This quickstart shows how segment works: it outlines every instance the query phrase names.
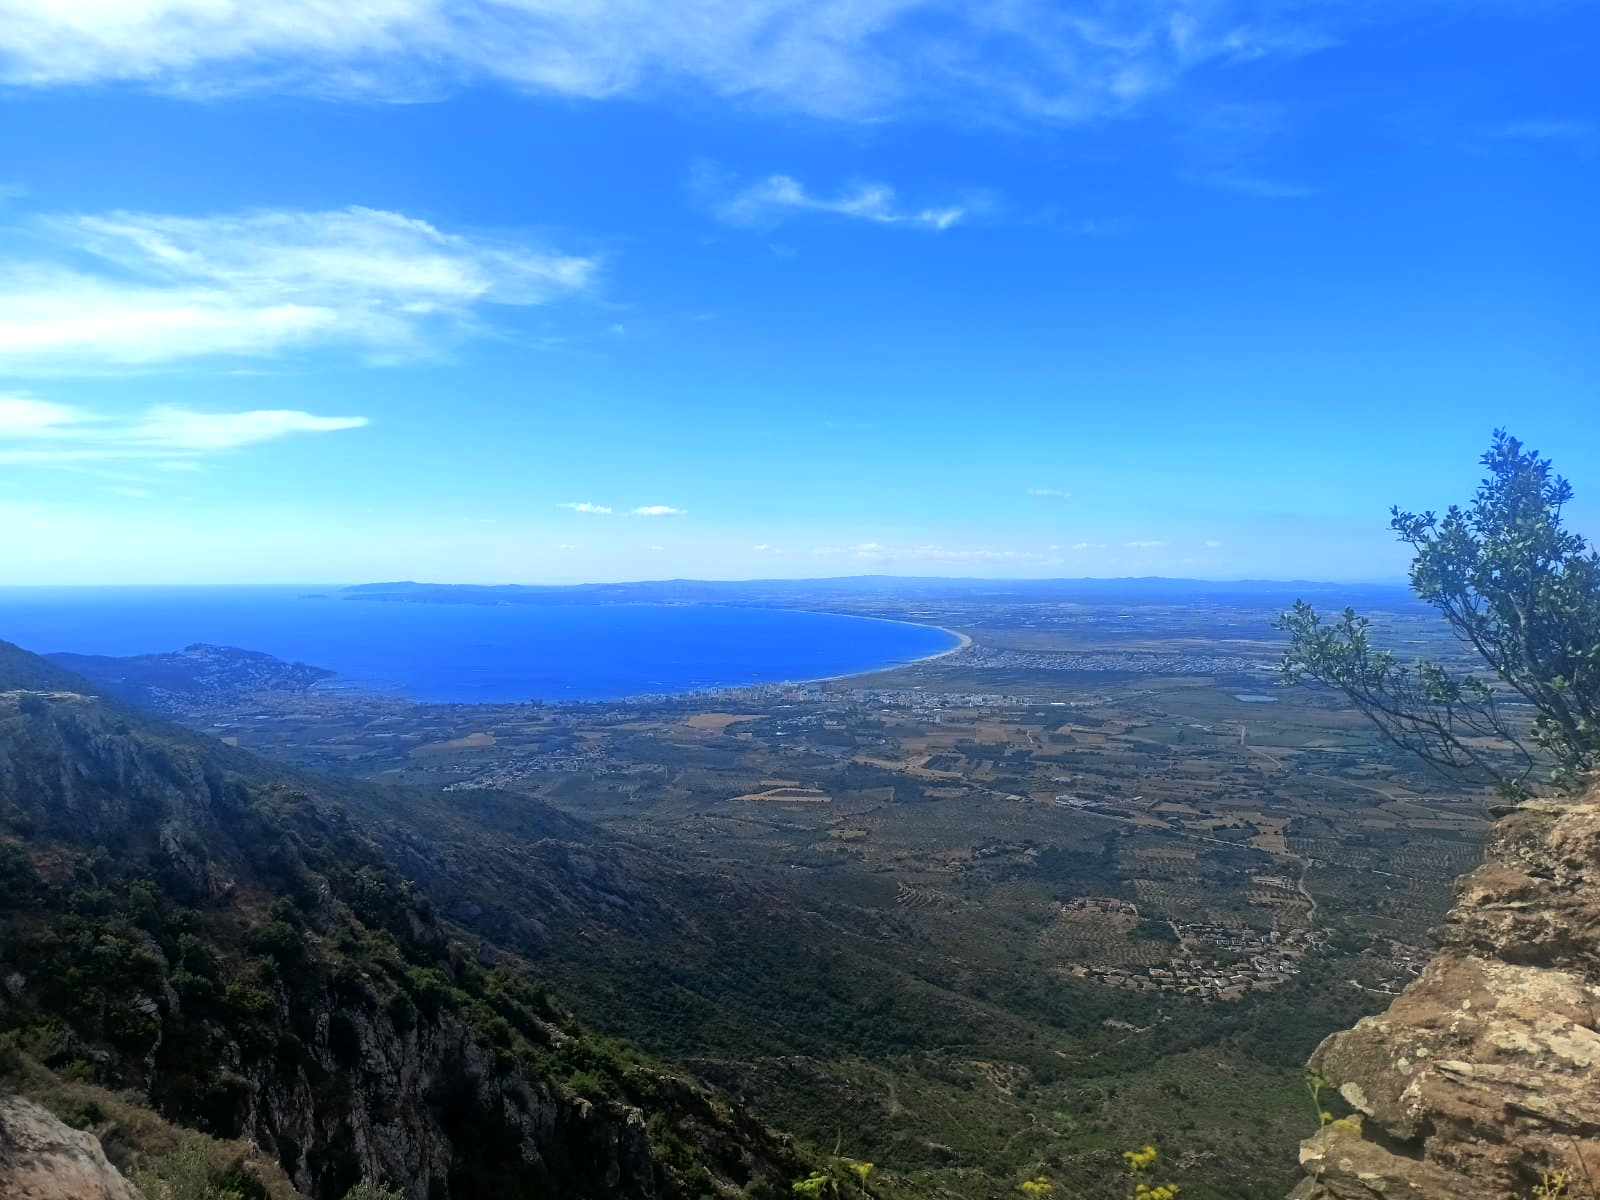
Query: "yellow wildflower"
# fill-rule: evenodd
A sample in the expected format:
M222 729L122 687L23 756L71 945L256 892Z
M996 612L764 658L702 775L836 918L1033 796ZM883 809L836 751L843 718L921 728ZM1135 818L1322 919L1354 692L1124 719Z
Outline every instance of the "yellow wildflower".
M1129 1170L1137 1172L1145 1170L1155 1162L1158 1156L1157 1150L1152 1146L1148 1145L1139 1150L1127 1151L1122 1153Z

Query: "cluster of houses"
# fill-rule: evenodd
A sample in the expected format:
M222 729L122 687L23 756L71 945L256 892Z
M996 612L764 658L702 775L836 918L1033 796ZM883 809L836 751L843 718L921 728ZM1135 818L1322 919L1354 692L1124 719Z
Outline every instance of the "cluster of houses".
M1085 673L1094 672L1170 675L1241 675L1263 672L1270 668L1262 660L1235 655L1109 651L1088 652L1026 651L975 646L961 652L959 665L963 668L1007 670L1041 670Z
M1326 947L1326 935L1317 930L1258 931L1247 928L1200 923L1171 923L1183 949L1166 965L1141 967L1077 964L1069 969L1075 975L1133 991L1170 992L1202 999L1237 1000L1252 991L1266 991L1283 985L1301 972L1306 955ZM1068 903L1077 908L1121 915L1137 915L1137 909L1127 901L1102 898L1083 898Z

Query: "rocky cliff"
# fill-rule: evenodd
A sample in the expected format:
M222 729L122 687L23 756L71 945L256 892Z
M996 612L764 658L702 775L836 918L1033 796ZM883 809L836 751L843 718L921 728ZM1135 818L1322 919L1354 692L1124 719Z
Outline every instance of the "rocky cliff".
M1507 1200L1554 1195L1600 1200L1600 792L1599 788L1580 800L1531 802L1502 816L1490 837L1484 865L1460 881L1457 902L1441 928L1439 953L1389 1009L1327 1039L1312 1056L1310 1069L1336 1087L1355 1113L1326 1125L1302 1146L1301 1161L1307 1177L1293 1194L1294 1200L1371 1200L1375 1197L1406 1197L1410 1200Z
M364 1176L390 1181L414 1200L456 1197L680 1197L781 1189L804 1168L792 1148L721 1097L578 1025L521 959L441 918L432 899L407 880L329 797L241 753L86 695L86 685L0 642L0 1038L30 1061L145 1098L168 1120L223 1138L249 1138L309 1196L334 1200Z

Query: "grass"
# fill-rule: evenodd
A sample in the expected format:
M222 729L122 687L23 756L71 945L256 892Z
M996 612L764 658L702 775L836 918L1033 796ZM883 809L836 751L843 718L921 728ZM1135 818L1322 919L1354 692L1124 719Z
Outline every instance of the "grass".
M51 1072L7 1041L0 1045L0 1083L49 1111L64 1123L97 1137L108 1160L152 1200L307 1200L277 1164L267 1159L247 1140L222 1140L172 1124L131 1097Z

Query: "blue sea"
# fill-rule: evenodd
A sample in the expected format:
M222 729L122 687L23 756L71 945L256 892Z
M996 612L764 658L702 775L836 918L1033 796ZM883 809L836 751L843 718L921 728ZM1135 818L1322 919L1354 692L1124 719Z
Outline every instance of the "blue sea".
M377 690L427 702L479 702L593 700L819 678L898 665L954 647L953 635L934 627L840 615L758 608L635 605L503 606L369 601L328 596L308 599L307 588L209 587L0 589L0 638L40 653L63 651L117 656L172 651L200 641L258 651L336 671L335 685Z

